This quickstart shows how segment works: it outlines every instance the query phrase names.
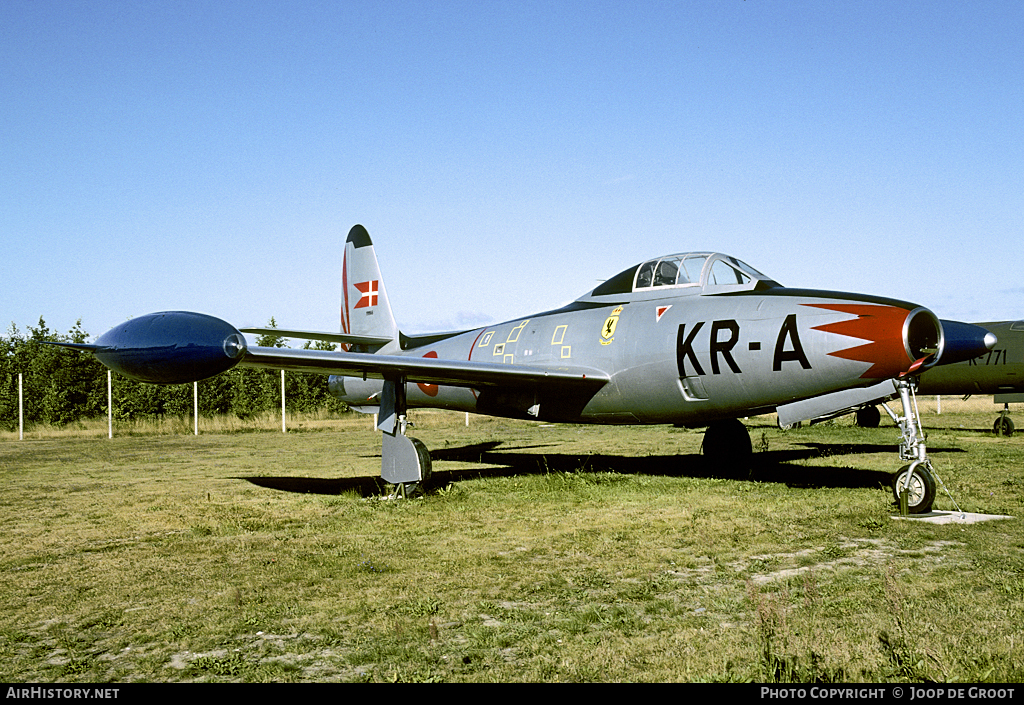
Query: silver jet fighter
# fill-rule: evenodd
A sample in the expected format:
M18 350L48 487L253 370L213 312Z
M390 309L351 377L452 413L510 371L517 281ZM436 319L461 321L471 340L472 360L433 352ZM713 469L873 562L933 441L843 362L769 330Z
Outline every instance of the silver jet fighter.
M343 264L340 334L273 329L278 336L339 341L342 352L248 347L239 332L218 318L171 311L130 320L83 348L114 370L143 381L166 383L202 379L233 365L329 374L332 393L359 411L378 413L382 442L382 479L407 492L430 480L430 455L421 442L406 435L408 408L429 407L553 422L608 424L672 424L706 428L702 451L722 468L747 466L751 455L750 437L738 418L770 412L807 399L868 387L888 378L911 391L918 374L937 365L985 354L992 345L986 331L962 324L947 328L930 310L907 302L862 295L786 288L733 257L713 252L692 252L655 258L628 268L565 307L470 331L420 336L404 335L397 326L371 239L360 224L348 233ZM913 448L913 462L901 471L901 482L911 495L911 511L929 511L935 494L922 437Z

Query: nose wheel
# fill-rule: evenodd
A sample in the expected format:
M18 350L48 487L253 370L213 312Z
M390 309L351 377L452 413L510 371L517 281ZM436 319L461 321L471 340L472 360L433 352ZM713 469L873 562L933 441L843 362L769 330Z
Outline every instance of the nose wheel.
M1008 403L1004 403L1004 407L1000 415L996 420L993 426L993 430L996 435L1008 436L1012 436L1014 430L1014 426L1013 422L1008 415L1009 411Z
M893 476L891 484L895 501L900 506L900 495L906 492L907 502L907 512L911 514L928 513L932 508L936 493L936 481L928 461L917 461L904 466Z

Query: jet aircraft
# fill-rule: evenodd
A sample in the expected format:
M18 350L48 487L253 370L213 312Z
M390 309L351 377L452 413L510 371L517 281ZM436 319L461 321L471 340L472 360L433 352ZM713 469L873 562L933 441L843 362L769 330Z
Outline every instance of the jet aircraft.
M138 381L163 384L188 382L213 376L236 365L328 374L330 392L357 410L377 413L383 435L381 477L400 491L414 490L429 480L432 461L423 443L406 435L408 408L431 407L542 421L601 424L670 424L706 428L702 450L711 463L735 467L750 463L750 436L738 418L789 409L809 399L832 410L850 406L841 396L890 379L902 397L908 441L900 456L912 462L896 473L897 487L908 492L911 512L929 512L936 492L932 469L911 398L920 374L939 365L971 359L992 350L996 339L985 329L945 320L917 304L874 296L787 288L734 257L714 252L688 252L653 258L623 270L567 306L472 330L431 335L405 335L397 326L370 235L358 224L348 233L342 267L341 333L272 329L278 336L338 341L342 351L249 347L240 329L206 314L171 311L134 318L110 330L92 344L67 345L90 353L112 370Z

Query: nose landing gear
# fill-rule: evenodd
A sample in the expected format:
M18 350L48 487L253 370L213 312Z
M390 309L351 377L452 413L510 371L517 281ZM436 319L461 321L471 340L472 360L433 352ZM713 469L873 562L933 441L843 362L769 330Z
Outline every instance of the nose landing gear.
M901 506L900 496L905 493L907 501L906 507L909 514L922 514L931 512L935 497L937 484L941 484L958 511L961 511L935 471L927 454L925 439L916 402L916 378L895 380L895 385L901 400L903 415L898 417L885 403L882 406L901 430L900 447L900 459L910 462L893 475L891 483L895 500Z

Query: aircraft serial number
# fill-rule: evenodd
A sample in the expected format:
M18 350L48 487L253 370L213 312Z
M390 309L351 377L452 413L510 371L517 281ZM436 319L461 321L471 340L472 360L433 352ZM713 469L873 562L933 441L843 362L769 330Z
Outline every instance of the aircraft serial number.
M742 372L731 352L739 341L740 331L740 324L734 319L712 321L709 331L710 366L713 374L721 374L723 361L734 374ZM779 331L775 345L773 361L773 371L780 371L785 362L798 362L803 369L812 369L801 344L796 323L796 314L790 314L784 321ZM687 333L687 324L681 324L678 329L677 340L677 364L680 377L688 376L686 366L688 360L697 376L706 374L693 348L694 341L707 322L699 321ZM748 345L749 351L757 351L761 349L761 342L751 341Z
M969 365L973 366L992 365L1003 365L1007 364L1007 350L1003 349L992 349L987 355L969 360Z

